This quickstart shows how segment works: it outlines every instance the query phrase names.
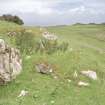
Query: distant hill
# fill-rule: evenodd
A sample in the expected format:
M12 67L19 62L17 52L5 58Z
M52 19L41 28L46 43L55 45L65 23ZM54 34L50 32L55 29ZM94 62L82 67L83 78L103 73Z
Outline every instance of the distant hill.
M23 20L19 17L15 15L16 16L9 15L11 14L8 14L0 16L0 20L2 20L15 23L20 25L24 24Z
M72 25L105 25L105 23L98 23L100 24L96 23L76 23Z

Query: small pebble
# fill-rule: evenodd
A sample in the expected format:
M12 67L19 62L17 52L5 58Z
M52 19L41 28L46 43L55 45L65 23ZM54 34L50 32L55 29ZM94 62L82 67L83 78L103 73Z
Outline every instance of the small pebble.
M70 79L67 80L70 84L71 80Z
M59 77L55 76L54 75L54 79L57 79Z
M51 104L54 104L56 102L53 100L52 99Z
M31 56L26 56L26 58L27 60L31 58Z
M22 90L18 96L19 97L26 96L28 93L28 91Z
M80 81L78 82L78 86L89 86L89 83Z

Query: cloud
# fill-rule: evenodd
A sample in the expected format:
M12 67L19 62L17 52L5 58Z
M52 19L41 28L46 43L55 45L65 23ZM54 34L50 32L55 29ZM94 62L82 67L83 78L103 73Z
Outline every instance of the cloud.
M0 13L1 15L7 13L19 15L25 22L25 24L30 25L49 25L66 24L70 24L78 22L104 22L105 20L105 0L70 0L0 0Z

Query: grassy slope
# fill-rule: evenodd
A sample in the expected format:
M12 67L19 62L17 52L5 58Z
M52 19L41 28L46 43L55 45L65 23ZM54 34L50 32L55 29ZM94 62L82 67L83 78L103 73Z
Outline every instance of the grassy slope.
M16 30L20 30L22 27L14 23L12 23L4 21L0 21L0 34L3 34L7 32Z
M105 44L105 26L97 25L90 25L92 26L86 25L79 25L75 26L55 27L51 27L47 29L51 32L52 32L56 33L59 37L59 41L66 41L70 43L70 47L68 51L64 53L58 52L52 55L40 54L31 55L31 58L27 60L25 55L23 55L23 70L21 75L17 77L17 79L6 86L1 86L0 89L0 105L52 105L51 100L52 101L53 99L55 102L53 105L105 105L105 99L104 101L105 95ZM57 69L56 72L59 75L60 79L56 80L54 79L50 76L38 74L34 69L34 63L40 61L41 60L47 61L56 66ZM93 81L80 75L78 79L76 80L73 79L73 74L75 70L78 72L81 70L88 70L86 69L91 69L96 71L98 75L98 81ZM83 80L88 81L91 85L88 87L78 87L75 83L80 80ZM21 90L22 90L25 89L29 91L28 95L22 98L17 98L17 97ZM39 30L35 28L35 31L33 28L29 28L36 32L37 33L39 33ZM71 79L72 81L71 83L67 83L67 78ZM2 25L0 25L0 30L2 30L2 27L7 27L7 24L6 26ZM12 27L18 28L13 25L13 24L9 25ZM72 47L73 51L71 52L70 50Z

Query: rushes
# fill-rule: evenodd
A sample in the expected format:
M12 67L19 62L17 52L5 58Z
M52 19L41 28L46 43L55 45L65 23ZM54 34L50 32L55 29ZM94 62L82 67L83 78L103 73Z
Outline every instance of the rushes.
M58 43L58 37L52 34L50 35L49 33L49 36L47 32L47 35L41 35L44 36L40 39L41 40L37 42L36 51L38 51L42 53L44 52L48 54L51 54L55 52L60 51L65 52L68 48L69 44L66 42Z
M23 30L17 35L16 35L15 39L16 37L16 44L19 48L22 53L25 52L27 54L28 52L28 54L32 53L35 48L35 38L33 34L34 33L27 32L24 30Z

